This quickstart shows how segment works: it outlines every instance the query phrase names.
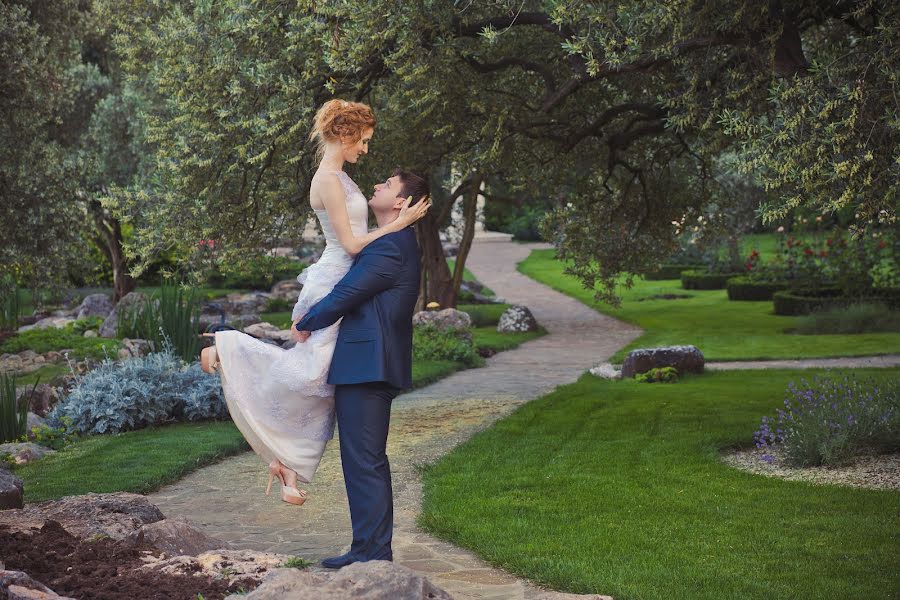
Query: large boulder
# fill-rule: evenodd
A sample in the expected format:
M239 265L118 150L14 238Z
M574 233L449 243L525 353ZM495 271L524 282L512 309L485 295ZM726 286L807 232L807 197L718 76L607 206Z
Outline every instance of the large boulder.
M220 305L225 312L231 314L249 314L265 312L271 297L268 293L253 292L248 294L235 293L228 294L225 298L216 300L216 303Z
M59 390L55 387L49 384L38 384L32 391L31 387L25 387L19 395L19 399L24 395L30 395L29 402L29 410L37 415L44 418L58 402L60 398Z
M526 306L520 305L512 305L501 316L498 322L497 329L498 333L506 333L529 332L538 330L538 324L532 313Z
M93 316L106 317L111 313L114 307L110 296L100 293L87 295L77 309L76 318L81 319Z
M387 561L370 561L354 563L335 572L288 569L277 569L269 573L260 586L247 595L231 595L225 600L281 600L285 598L314 598L318 600L349 600L353 599L380 600L452 600L451 596L420 574L406 567Z
M443 331L458 331L470 329L472 324L471 316L467 313L453 308L448 308L438 311L421 311L413 315L412 321L414 326L432 326Z
M23 505L23 482L10 471L6 469L0 469L0 510L12 509L22 509ZM7 514L0 511L0 515ZM11 512L17 512L16 510L12 510Z
M189 555L163 556L156 558L147 557L142 568L168 575L205 575L217 578L227 577L229 583L244 582L250 579L258 583L270 572L277 569L292 557L287 555L250 550L216 549L193 556Z
M139 543L147 543L170 556L188 555L195 556L211 550L232 548L229 543L210 536L196 527L193 523L183 519L165 519L147 524L128 534L127 538Z
M32 442L20 442L16 443L8 443L0 444L0 455L7 455L11 456L16 464L26 464L40 459L47 455L55 453L55 451L51 449Z
M676 368L679 373L703 373L705 363L703 353L694 345L679 345L666 347L637 349L630 352L623 363L622 370L622 377L628 378L640 373L644 373L653 368L672 367Z
M291 301L296 301L303 287L296 279L289 279L287 280L279 281L273 286L270 293L271 297Z
M260 322L243 328L244 333L263 340L273 340L281 344L291 340L291 330L283 330L272 324L267 322Z
M22 333L33 329L62 328L76 320L70 316L63 316L55 315L42 318L38 320L33 324L29 325L24 325L18 328L18 332Z
M116 337L118 322L118 314L125 312L129 312L136 309L138 305L146 304L149 300L146 295L138 292L131 292L120 300L113 309L106 317L98 333L102 338L111 338Z
M149 341L140 339L123 338L118 353L118 358L121 360L126 360L130 358L136 358L144 356L150 353L152 349Z
M89 494L78 496L69 496L61 499L28 505L16 510L8 510L0 512L0 526L8 526L12 532L26 532L33 528L40 528L49 520L57 521L70 534L81 539L87 538L97 535L105 535L117 540L122 539L133 531L146 524L161 521L165 517L146 497L138 494L120 492L109 494Z

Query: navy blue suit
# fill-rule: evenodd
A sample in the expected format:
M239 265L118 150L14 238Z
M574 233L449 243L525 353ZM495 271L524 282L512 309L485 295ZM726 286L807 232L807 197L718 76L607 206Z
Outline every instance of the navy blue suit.
M411 387L412 343L412 316L418 296L420 279L420 255L414 230L409 226L402 231L386 235L366 246L357 256L352 267L328 295L311 308L295 327L302 331L312 331L327 327L343 316L327 381L335 386L335 405L344 475L353 527L353 540L350 553L355 561L392 560L393 503L389 463L385 452L389 423L391 402L402 389Z

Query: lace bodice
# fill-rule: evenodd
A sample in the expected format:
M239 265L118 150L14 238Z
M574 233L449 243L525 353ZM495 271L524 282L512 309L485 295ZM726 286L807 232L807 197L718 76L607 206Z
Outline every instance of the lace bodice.
M351 230L356 237L363 237L368 231L368 202L356 184L343 170L331 172L337 175L346 195L346 204ZM327 211L323 208L314 210L323 232L326 242L326 251L344 251L338 240L333 226L330 221Z

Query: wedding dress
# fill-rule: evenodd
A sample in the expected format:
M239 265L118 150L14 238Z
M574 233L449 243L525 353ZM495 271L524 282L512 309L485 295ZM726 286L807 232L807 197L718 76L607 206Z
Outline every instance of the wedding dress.
M329 327L313 332L307 341L286 350L237 331L224 331L214 334L224 395L232 419L254 451L267 462L277 459L297 473L299 482L311 482L327 443L334 433L334 387L326 382L340 324L340 320ZM315 213L324 233L326 246L320 259L301 273L297 279L303 286L292 313L292 320L300 317L328 293L350 268L353 258L341 247L325 209L315 209ZM336 171L346 194L347 210L352 232L357 238L366 235L368 228L368 202L356 185L344 171Z

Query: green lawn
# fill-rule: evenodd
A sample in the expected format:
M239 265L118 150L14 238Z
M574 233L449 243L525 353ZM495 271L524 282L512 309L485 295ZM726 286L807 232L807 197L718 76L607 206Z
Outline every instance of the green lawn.
M611 357L613 362L621 362L631 349L679 344L693 344L701 350L707 360L717 361L876 355L900 352L900 333L843 334L839 335L797 335L783 332L794 327L797 317L773 315L772 301L750 302L729 301L725 290L683 290L679 280L649 281L637 279L632 289L619 288L623 305L618 309L593 301L593 292L585 289L577 279L563 273L563 263L554 258L554 250L536 250L518 266L519 270L526 275L578 300L600 312L640 326L646 333ZM690 298L665 300L645 298L663 294L689 294Z
M900 555L897 551L900 526L900 493L813 485L753 475L732 469L717 460L721 448L752 445L752 435L764 414L772 414L782 401L788 381L813 374L808 371L773 370L712 372L673 384L642 384L631 380L609 381L588 376L528 404L460 446L424 472L424 501L420 524L433 533L473 551L491 563L552 588L570 592L610 594L618 600L716 600L856 598L865 599L895 598L900 586ZM884 379L900 376L900 369L856 371Z
M91 436L80 439L59 453L17 468L16 473L24 482L25 502L35 502L91 492L113 492L124 491L146 494L178 479L202 466L249 449L236 427L229 421L222 422L183 423L116 434Z

